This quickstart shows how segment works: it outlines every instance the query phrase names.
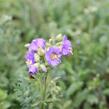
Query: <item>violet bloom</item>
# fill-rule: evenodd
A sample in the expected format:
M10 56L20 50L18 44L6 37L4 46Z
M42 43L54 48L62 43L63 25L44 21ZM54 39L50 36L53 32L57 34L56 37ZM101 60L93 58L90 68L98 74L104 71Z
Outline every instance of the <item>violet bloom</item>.
M32 52L28 51L25 56L25 58L27 65L30 65L35 63L34 54L34 52L30 51Z
M38 68L34 65L31 65L27 68L29 68L29 74L32 75L36 74L38 72Z
M67 36L64 36L63 38L62 45L62 49L61 47L62 51L62 55L70 55L72 52L72 46L71 42L67 39Z
M34 56L34 52L30 51L32 52L29 51L27 52L25 57L28 68L30 75L35 74L38 70L36 66L34 66L35 61Z
M36 38L38 39L33 40L29 46L29 51L35 51L35 52L39 49L37 48L41 48L45 49L46 41L45 40L41 38Z
M58 65L61 61L61 58L60 49L56 47L50 47L52 48L48 48L50 49L46 52L45 57L49 65L53 66L54 67Z

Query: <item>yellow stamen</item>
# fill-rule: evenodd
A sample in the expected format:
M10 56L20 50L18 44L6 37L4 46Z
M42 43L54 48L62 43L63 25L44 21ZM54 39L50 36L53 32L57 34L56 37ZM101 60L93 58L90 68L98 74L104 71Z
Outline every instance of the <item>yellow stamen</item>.
M28 60L26 62L27 65L31 65L32 63L32 61Z
M58 55L54 53L50 55L50 57L52 60L57 59L58 59Z

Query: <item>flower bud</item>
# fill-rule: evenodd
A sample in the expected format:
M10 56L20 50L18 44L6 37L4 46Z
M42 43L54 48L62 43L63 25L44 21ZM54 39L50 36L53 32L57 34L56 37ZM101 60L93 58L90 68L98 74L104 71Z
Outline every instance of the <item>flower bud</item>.
M34 56L36 62L39 62L40 60L40 56L39 55L35 53Z
M58 42L57 44L56 42L56 46L61 46L62 44L62 42Z
M43 56L45 52L44 49L40 48L38 48L38 53L37 51L38 55Z
M56 40L61 41L62 41L62 37L63 39L62 34L60 34L56 36Z
M45 65L43 64L41 64L40 66L42 70L42 71L47 72L47 69Z
M24 45L26 48L27 48L31 45L28 43Z
M38 68L39 68L40 64L39 66L39 63L35 63L34 66Z
M49 41L50 43L54 40L50 38Z
M51 46L51 44L50 43L46 43L46 46L47 48Z

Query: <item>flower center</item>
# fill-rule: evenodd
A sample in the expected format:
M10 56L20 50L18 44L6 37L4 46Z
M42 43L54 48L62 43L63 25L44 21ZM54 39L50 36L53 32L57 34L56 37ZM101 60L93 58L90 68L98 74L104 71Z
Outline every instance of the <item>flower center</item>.
M58 59L58 55L56 53L52 53L50 56L51 59L53 60Z
M28 60L26 62L27 65L31 65L32 63L32 61Z

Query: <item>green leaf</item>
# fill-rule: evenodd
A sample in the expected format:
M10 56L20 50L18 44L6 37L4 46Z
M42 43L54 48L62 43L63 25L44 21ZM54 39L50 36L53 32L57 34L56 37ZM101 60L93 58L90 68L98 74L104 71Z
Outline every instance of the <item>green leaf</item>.
M0 101L3 100L7 98L7 94L6 91L5 91L1 89L0 90Z
M91 104L98 104L99 102L99 101L96 95L92 94L90 94L89 96L88 94L87 101Z
M80 106L87 98L88 94L88 90L84 90L79 92L78 93L73 100L73 107L76 108Z
M66 94L68 97L75 93L76 91L80 90L83 84L83 82L76 82L72 83L66 92Z

